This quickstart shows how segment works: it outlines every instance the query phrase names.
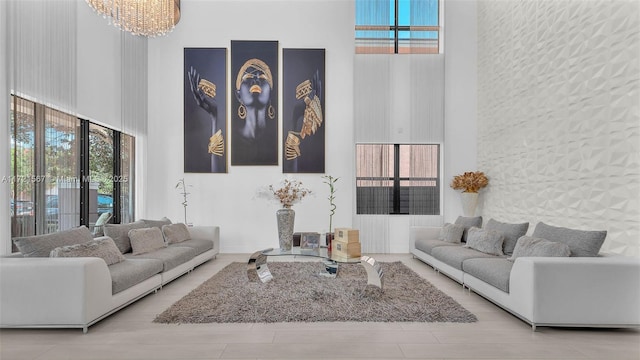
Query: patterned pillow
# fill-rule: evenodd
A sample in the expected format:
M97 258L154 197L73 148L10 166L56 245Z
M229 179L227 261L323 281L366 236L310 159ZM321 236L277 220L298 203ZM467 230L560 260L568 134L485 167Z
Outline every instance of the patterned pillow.
M502 249L504 237L501 233L493 230L485 230L475 227L471 227L468 231L467 243L466 243L465 247L474 249L484 253L501 256L504 255Z
M131 242L132 252L133 255L137 255L154 251L166 247L166 245L161 230L155 226L150 228L131 229L128 234Z
M103 259L108 266L125 260L125 258L117 247L113 239L106 237L99 237L85 243L54 248L50 253L50 257L98 257Z
M460 243L463 235L464 230L464 226L457 224L445 223L440 232L439 239L447 242L456 243Z
M182 242L190 239L190 234L188 229L186 225L182 223L175 223L177 224L165 225L162 227L162 231L168 244L172 244Z
M544 239L527 236L522 236L517 242L512 256L508 260L513 261L519 257L566 257L571 256L571 252L569 246L563 243L546 240Z
M75 228L61 231L49 234L31 236L12 239L24 257L48 257L53 249L59 247L85 243L92 240L93 238L92 234L86 226L82 226Z

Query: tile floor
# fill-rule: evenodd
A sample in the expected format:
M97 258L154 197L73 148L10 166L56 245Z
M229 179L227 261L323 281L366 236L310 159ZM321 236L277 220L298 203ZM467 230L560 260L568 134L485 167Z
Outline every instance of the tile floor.
M607 359L640 360L640 329L572 329L540 328L534 333L528 325L475 294L464 292L459 284L442 275L436 274L430 267L409 255L373 255L380 261L402 261L476 315L480 321L469 324L433 323L312 323L168 325L151 323L155 316L229 263L248 260L247 254L221 254L214 260L202 265L189 274L169 284L156 294L152 294L92 326L86 335L77 329L0 329L0 360L31 359L46 360L69 359L87 360L92 359L172 359L198 360L203 359Z

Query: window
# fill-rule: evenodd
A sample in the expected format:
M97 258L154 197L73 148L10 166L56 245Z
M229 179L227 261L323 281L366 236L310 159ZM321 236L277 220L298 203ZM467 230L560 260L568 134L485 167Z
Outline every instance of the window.
M2 178L2 182L10 182L12 192L11 205L11 232L13 237L43 234L85 225L91 229L100 215L106 211L115 216L111 222L133 221L133 185L129 181L134 177L135 137L90 122L17 96L11 96L11 174Z
M385 53L394 54L407 53L436 54L440 52L440 0L356 0L355 38L356 42L356 53Z
M358 214L401 214L424 215L440 215L439 144L356 144L356 204Z

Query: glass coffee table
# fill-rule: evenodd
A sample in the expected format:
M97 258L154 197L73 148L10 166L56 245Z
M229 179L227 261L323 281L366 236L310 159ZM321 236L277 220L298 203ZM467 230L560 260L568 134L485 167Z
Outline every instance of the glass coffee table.
M367 256L362 256L357 258L341 259L331 257L328 253L327 248L323 247L316 249L303 249L293 246L291 250L275 249L271 248L257 251L251 255L247 265L247 274L250 281L254 282L261 281L265 283L273 279L273 276L268 268L267 261L268 257L273 256L313 257L322 259L328 274L336 276L340 264L345 263L361 263L366 270L368 279L368 284L383 289L383 271L379 264L374 258Z

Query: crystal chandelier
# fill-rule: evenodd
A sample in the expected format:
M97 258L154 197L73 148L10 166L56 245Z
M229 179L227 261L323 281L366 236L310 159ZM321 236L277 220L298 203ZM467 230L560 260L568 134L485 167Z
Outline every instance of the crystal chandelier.
M173 30L173 29L180 19L180 0L85 0L97 13L101 14L117 27L132 34L150 37L161 36L166 34Z

